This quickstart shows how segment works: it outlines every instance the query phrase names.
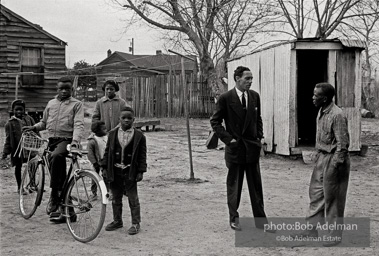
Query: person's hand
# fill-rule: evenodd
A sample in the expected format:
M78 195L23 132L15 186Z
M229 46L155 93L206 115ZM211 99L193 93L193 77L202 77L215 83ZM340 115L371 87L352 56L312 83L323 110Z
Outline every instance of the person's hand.
M71 148L79 149L79 143L75 140L74 139L71 143Z
M143 173L139 172L138 174L137 172L136 181L137 182L142 181L143 177Z
M36 131L36 127L34 126L26 126L22 127L22 132L34 131L35 132Z
M233 138L230 142L229 144L236 142L238 142Z
M7 158L7 154L6 153L2 153L2 159L6 159Z

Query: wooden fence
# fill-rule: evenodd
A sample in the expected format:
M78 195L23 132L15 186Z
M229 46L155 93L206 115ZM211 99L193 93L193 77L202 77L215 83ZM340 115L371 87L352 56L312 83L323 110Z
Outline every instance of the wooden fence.
M144 77L133 77L121 79L120 88L120 97L126 99L133 107L138 118L143 117L183 117L185 114L185 102L186 102L181 75L154 75L156 76ZM186 75L186 81L188 85L189 95L188 94L190 111L189 112L191 117L210 117L213 113L215 106L213 93L207 85L202 82L197 81L194 75Z

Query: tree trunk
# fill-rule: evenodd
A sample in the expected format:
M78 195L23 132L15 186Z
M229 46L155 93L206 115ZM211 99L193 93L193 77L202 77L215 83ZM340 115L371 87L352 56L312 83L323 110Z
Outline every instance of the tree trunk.
M221 82L221 80L217 77L217 73L212 59L209 55L206 54L200 57L200 68L201 74L203 78L207 83L210 88L212 88L213 93L215 94L216 98L225 91L225 89Z

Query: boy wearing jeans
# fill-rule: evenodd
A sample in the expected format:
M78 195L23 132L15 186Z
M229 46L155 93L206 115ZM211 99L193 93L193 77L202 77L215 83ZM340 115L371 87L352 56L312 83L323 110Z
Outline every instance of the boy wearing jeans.
M127 195L131 212L132 224L128 231L129 235L134 235L139 232L141 219L140 214L140 206L137 189L137 183L143 179L143 173L147 171L146 154L146 138L141 131L133 128L134 119L134 110L129 107L123 107L120 112L120 127L115 128L109 132L107 144L103 160L101 166L104 168L103 175L107 183L110 183L110 188L112 196L113 222L107 225L105 231L112 231L123 227L122 214L122 199L123 195Z

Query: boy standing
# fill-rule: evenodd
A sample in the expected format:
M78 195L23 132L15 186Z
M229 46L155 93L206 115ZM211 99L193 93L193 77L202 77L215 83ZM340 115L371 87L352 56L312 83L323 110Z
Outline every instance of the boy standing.
M140 214L140 207L137 190L137 183L143 179L143 173L147 171L146 154L146 138L141 131L133 128L133 123L135 119L133 109L129 107L123 107L120 112L120 126L114 129L109 132L108 140L103 160L101 166L105 169L103 174L107 182L110 183L110 187L113 197L112 201L113 217L113 222L106 226L105 231L112 231L123 227L122 214L122 200L123 194L128 196L129 205L131 212L132 224L127 233L133 236L139 232L141 219Z
M19 151L17 150L22 134L22 126L30 126L36 124L33 118L25 113L25 101L18 99L12 102L11 106L13 115L5 125L6 139L4 145L3 153L2 158L6 159L7 155L11 154L11 160L12 166L15 166L15 175L18 188L17 191L18 193L20 189L21 179L21 172L23 160L23 155L19 156Z
M108 137L107 134L105 123L102 121L96 121L92 123L91 127L91 131L93 132L88 138L88 143L87 147L88 151L88 159L92 164L96 172L99 174L101 161L103 158ZM93 198L97 198L97 187L95 182L93 181L91 188Z
M102 89L105 93L105 96L104 96L96 102L96 104L92 118L92 122L99 121L104 121L106 126L107 132L116 127L119 124L120 110L128 105L125 100L119 98L116 94L117 91L119 91L119 86L117 82L112 80L107 80L102 87Z

